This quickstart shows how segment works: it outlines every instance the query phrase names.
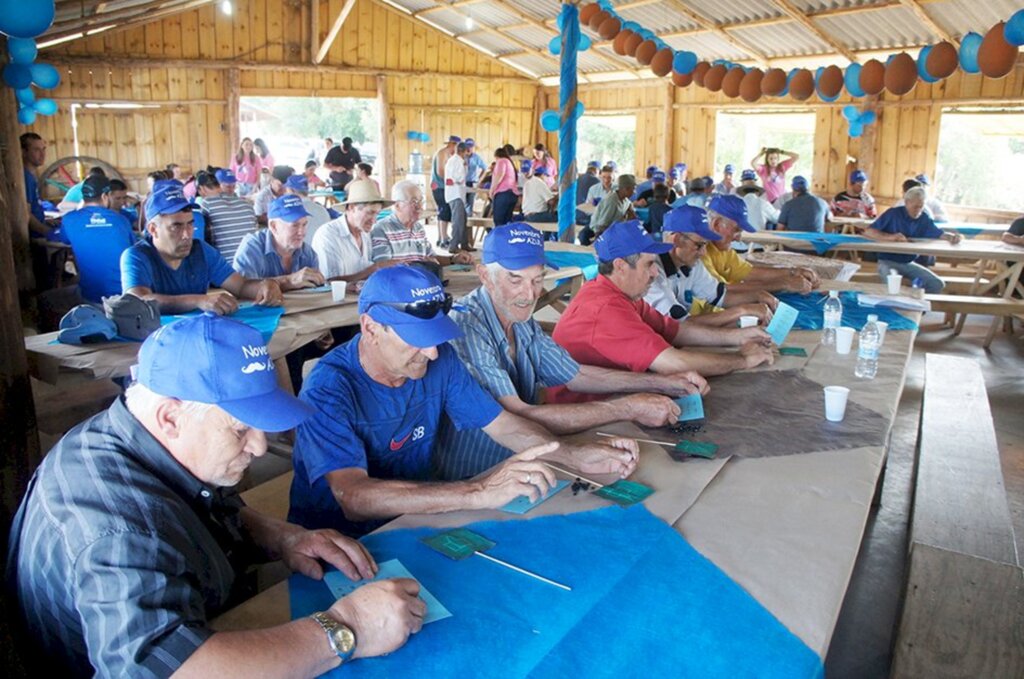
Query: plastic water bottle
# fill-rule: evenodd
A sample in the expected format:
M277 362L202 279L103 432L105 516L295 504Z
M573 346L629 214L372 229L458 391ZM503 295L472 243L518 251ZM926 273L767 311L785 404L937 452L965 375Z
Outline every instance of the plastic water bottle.
M877 324L878 316L873 314L868 316L868 320L859 334L858 356L855 371L855 377L866 379L872 379L877 375L878 357L880 342L880 335Z
M821 341L821 344L828 346L834 346L836 338L836 330L841 326L842 310L842 304L838 296L838 291L829 291L829 295L824 304L824 329Z

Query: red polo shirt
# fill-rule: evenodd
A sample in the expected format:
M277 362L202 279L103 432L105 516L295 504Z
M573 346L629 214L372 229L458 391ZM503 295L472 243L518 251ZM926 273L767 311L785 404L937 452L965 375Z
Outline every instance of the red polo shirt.
M679 329L678 321L661 314L643 300L632 300L605 276L599 275L596 279L585 284L562 315L553 333L553 339L568 351L578 363L639 372L647 371L657 356L670 347ZM601 399L602 395L578 394L560 386L548 390L547 401L553 403L570 403Z

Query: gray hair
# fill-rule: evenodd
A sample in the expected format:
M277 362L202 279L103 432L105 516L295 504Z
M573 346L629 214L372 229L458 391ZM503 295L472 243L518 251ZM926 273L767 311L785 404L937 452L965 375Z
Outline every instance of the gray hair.
M927 193L924 187L920 186L915 186L906 191L903 197L905 203L909 202L912 200L919 200L923 202L926 201Z
M605 262L604 260L598 263L598 273L606 276L611 274L614 270L614 260ZM639 252L622 258L630 268L635 268L640 259L641 255Z
M500 273L505 270L501 264L497 262L491 262L484 265L487 271L489 277L492 282L497 282Z
M391 200L397 202L407 201L410 193L414 190L419 191L420 187L414 182L410 180L403 180L393 184L391 192Z
M155 393L145 386L138 382L134 382L125 390L125 403L128 410L137 418L146 413L155 411L162 401L174 398ZM201 418L206 415L209 410L213 408L213 404L182 400L182 412L190 416Z

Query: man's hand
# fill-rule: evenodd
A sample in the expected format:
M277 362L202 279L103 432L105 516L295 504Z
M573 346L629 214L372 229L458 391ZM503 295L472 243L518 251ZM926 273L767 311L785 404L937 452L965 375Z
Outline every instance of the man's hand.
M260 281L254 301L255 304L263 306L282 306L284 301L283 293L279 285L276 281L269 279L265 279Z
M334 338L330 331L326 331L314 341L316 347L321 350L325 351L331 348L334 343Z
M758 303L765 304L774 312L777 308L779 301L774 295L766 291L762 290L757 292L757 296L755 302Z
M963 237L959 232L948 232L946 235L949 242L953 245L957 245L962 241Z
M892 242L908 242L908 238L904 234L900 233L891 234L891 238L889 240Z
M739 351L740 356L744 359L744 368L748 369L753 368L763 363L770 365L774 363L775 356L770 346L766 346L760 342L749 342L741 347Z
M638 393L614 399L608 402L623 414L621 419L636 422L645 426L656 427L666 426L676 422L681 411L678 405L671 399L666 396L646 393Z
M467 252L458 252L452 256L452 262L456 264L472 264L474 260L471 254Z
M571 458L573 468L586 475L616 474L621 478L626 478L634 472L638 462L639 454L639 446L635 440L627 438L614 438L598 443L593 443L569 446L564 445Z
M323 577L323 569L318 560L325 561L342 572L351 580L369 579L377 574L377 566L373 558L361 543L344 536L332 529L312 530L299 529L292 532L282 539L280 547L281 559L291 570L318 580Z
M239 305L237 299L230 293L226 291L218 291L205 295L201 295L198 303L197 308L203 311L209 311L221 315L229 315L234 313L238 309Z
M739 315L751 315L757 317L761 325L766 325L771 321L773 314L772 308L767 303L749 303L741 305L737 308Z
M342 622L351 628L355 634L357 643L354 658L374 657L392 652L404 645L410 635L421 630L426 610L426 603L418 597L420 586L414 579L400 578L369 583L340 599L327 611L328 615Z
M704 396L709 390L709 386L705 378L695 371L686 371L664 375L671 387L663 391L673 396L682 396L690 394L699 393Z
M795 292L803 294L811 292L813 288L811 281L799 273L794 271L787 272L785 283L783 285L784 290L790 292Z
M509 458L495 468L495 470L479 481L479 507L484 508L499 508L522 495L528 496L531 502L538 500L555 484L555 477L552 470L536 458L559 448L559 442L550 442L527 449Z
M294 290L319 286L324 285L325 279L322 273L316 269L309 267L305 267L289 275L287 279L289 288Z
M1004 232L1001 237L1002 242L1006 243L1006 244L1019 246L1024 245L1024 236L1018 236L1008 232Z
M815 289L820 283L820 277L814 270L808 267L796 267L796 272L808 280Z
M744 345L750 343L757 343L763 346L770 348L772 344L771 336L761 327L756 326L752 327L735 329L729 332L734 333L735 345Z

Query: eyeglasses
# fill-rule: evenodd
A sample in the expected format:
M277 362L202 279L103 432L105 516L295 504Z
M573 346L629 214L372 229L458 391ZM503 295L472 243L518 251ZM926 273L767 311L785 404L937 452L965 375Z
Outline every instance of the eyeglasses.
M395 201L397 202L407 204L411 206L422 207L424 204L424 199L420 199L414 200L406 199L408 200Z
M423 300L411 303L391 302L375 302L369 307L380 305L396 309L402 312L424 320L432 319L436 315L438 311L442 311L446 316L453 307L453 298L449 293L445 293L443 299Z
M692 244L698 249L704 248L709 244L708 241L702 240L694 240L687 237L686 240Z

